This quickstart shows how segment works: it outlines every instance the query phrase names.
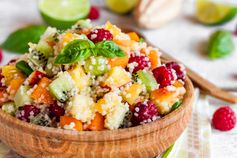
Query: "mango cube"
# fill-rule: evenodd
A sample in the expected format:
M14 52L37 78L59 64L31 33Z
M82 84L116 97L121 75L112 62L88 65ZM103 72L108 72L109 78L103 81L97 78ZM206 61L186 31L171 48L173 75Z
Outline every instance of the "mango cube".
M141 84L132 84L131 86L123 91L122 94L123 99L131 105L133 105L139 98L139 94L142 92L143 88Z
M176 91L167 91L169 90L162 88L164 89L158 89L151 92L151 98L152 100L156 105L159 112L159 113L164 114L168 113L171 109L172 105L177 101L179 100L177 96L177 95Z
M114 67L108 72L108 76L105 80L104 84L107 86L112 87L110 88L115 87L120 87L130 82L131 80L131 75L127 72L121 67Z
M19 69L17 69L15 65L5 65L7 66L3 66L2 69L2 75L3 75L5 80L5 84L8 86L13 79L20 78L25 78L25 76L21 73Z
M76 66L69 70L68 71L68 72L74 81L78 89L81 90L87 87L88 87L89 83L90 85L90 80L88 76L85 73L83 69L80 65L76 65Z

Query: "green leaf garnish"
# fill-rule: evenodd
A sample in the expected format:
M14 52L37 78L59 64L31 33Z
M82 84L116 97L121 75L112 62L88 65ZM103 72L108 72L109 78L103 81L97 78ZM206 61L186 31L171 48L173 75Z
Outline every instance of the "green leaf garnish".
M229 55L234 52L235 47L233 38L231 34L227 31L223 30L219 30L215 32L211 35L211 36L209 40L208 47L208 57L212 59L215 59L222 58Z
M40 36L45 32L46 28L45 26L27 26L29 27L22 28L10 34L6 40L1 46L4 49L8 51L17 53L22 54L27 52L29 47L28 48L28 43L30 42L34 43L38 43L39 39L40 41Z
M139 41L141 43L145 42L145 39L144 38L140 38Z
M182 103L181 101L179 101L175 102L172 106L171 111L173 111L177 109Z
M84 60L88 58L93 55L94 56L103 56L108 58L121 57L125 56L125 53L112 41L105 41L99 42L95 44L92 41L88 40L84 40L78 39L71 42L70 42L65 46L57 57L55 61L55 64L72 64L81 60Z
M62 50L55 60L55 64L71 64L81 60L84 60L91 56L93 54L94 50L93 50L95 47L94 43L88 40L82 40L78 39L68 43Z
M98 55L101 55L108 58L120 57L124 57L125 55L125 53L112 41L107 40L100 42L96 43L96 51Z
M26 75L29 76L33 71L31 67L26 63L28 62L26 62L22 60L16 63L16 67Z

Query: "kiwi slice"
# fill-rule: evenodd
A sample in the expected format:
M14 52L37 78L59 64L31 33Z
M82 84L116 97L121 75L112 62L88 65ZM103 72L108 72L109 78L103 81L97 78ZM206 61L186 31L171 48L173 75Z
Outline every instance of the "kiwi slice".
M29 59L32 63L36 65L36 66L43 67L45 66L47 62L49 57L53 55L53 49L52 47L48 45L48 43L44 41L40 41L35 47L36 48L31 51L30 51L29 55Z
M43 114L41 113L36 116L30 119L30 122L37 125L50 127L51 125L51 121L48 115L47 114Z
M52 95L58 100L61 102L64 102L68 100L71 95L72 97L72 92L75 86L73 79L71 77L67 71L59 73L58 77L49 85L49 90Z
M101 56L96 57L94 56L90 57L87 61L86 59L85 65L84 67L86 72L96 76L102 75L108 71L108 62L106 58Z
M32 102L32 100L29 94L27 94L27 91L31 88L28 86L22 85L18 90L14 98L14 102L16 106L16 107L20 107L26 105L24 104L28 104Z
M14 102L6 102L8 103L4 103L2 106L2 110L6 113L11 114L9 115L14 115L16 111L16 107Z
M152 74L152 73L149 72L145 70L140 70L136 73L137 79L140 79L141 81L145 86L148 92L153 91L151 90L157 89L158 85L156 80Z
M43 52L43 54L45 54L48 58L48 56L52 56L53 54L53 48L45 41L41 40L38 44L36 48L38 50L36 51Z

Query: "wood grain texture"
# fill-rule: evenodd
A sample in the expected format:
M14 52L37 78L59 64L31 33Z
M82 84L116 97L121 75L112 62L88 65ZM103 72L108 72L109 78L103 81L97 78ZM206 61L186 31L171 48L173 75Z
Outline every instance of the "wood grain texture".
M19 120L5 113L0 110L0 139L12 149L22 156L29 158L104 158L130 158L134 157L139 158L151 158L162 152L175 142L175 141L180 135L186 127L192 111L191 105L193 101L193 87L191 81L187 78L185 86L187 92L185 95L182 105L176 110L162 118L151 123L130 128L125 129L98 131L84 131L80 132L39 126L27 123Z

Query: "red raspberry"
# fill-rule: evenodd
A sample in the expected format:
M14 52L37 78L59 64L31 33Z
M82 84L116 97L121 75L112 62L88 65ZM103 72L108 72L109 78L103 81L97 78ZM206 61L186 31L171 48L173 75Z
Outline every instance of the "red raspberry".
M154 76L156 80L160 85L159 87L161 88L171 85L173 80L174 80L174 77L171 69L168 69L168 68L164 66L161 66L156 68L152 71Z
M18 59L12 59L6 64L9 65L14 65Z
M47 75L42 72L37 70L33 72L32 72L28 78L28 82L30 86L32 86L38 83L41 79L42 78L46 76Z
M2 75L2 70L0 68L0 87L3 87L4 85L4 83L2 83L2 79L5 77Z
M222 107L216 110L214 114L212 119L212 123L214 127L215 128L221 131L228 131L235 127L236 123L236 117L234 112L230 107L226 106Z
M137 125L147 123L155 120L159 118L160 117L157 110L156 105L150 101L146 101L144 102L140 102L136 104L135 109L135 110L132 120L133 125Z
M94 6L91 6L90 11L88 18L92 20L96 20L100 17L100 13L98 8Z
M134 56L132 55L129 59L128 63L131 64L131 63L135 63L134 68L132 72L135 73L140 70L142 70L149 67L150 62L148 57L144 56Z
M62 107L56 104L54 104L50 106L49 109L49 114L51 118L55 117L58 122L59 120L61 115L62 117L65 113L65 109Z
M0 64L2 62L3 58L3 53L1 47L0 49Z
M16 117L20 119L21 120L28 122L30 121L30 118L35 116L40 113L40 109L33 105L26 105L22 107L19 107L19 108L17 112Z
M183 66L175 62L168 62L170 63L166 63L165 66L170 69L174 69L176 71L177 79L179 79L183 81L185 80L185 71Z
M104 40L111 40L113 39L113 35L107 30L100 28L102 29L97 29L93 30L90 34L87 35L88 38L95 43L100 42Z

